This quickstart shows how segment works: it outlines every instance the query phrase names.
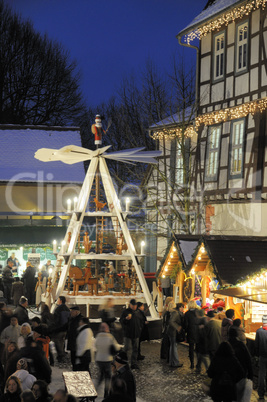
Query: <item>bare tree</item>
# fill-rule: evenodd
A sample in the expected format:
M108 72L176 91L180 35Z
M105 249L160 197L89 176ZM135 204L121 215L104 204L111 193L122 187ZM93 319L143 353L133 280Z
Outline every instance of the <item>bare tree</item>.
M61 45L52 41L36 32L31 23L22 21L18 15L14 13L0 0L0 122L12 124L33 124L66 125L71 124L80 114L83 109L82 98L79 88L79 75L76 71L76 63L71 61L68 54Z

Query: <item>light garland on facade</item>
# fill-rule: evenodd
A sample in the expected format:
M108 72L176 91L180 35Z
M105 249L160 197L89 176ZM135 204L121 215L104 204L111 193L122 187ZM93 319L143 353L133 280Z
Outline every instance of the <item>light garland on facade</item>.
M242 288L253 287L266 288L265 283L266 285L267 277L267 270L265 269L263 269L259 272L258 272L246 277L247 278L237 284L238 287L244 287Z
M241 6L233 8L232 10L228 12L223 14L218 18L199 28L185 36L185 40L188 44L195 39L200 39L205 36L209 33L213 31L219 30L223 25L227 25L232 22L245 16L250 14L253 11L260 8L264 9L266 5L267 0L252 0Z
M155 140L161 140L166 139L171 140L177 138L182 138L183 136L187 138L191 138L194 134L196 134L195 130L193 126L189 126L184 130L180 128L168 129L163 129L160 131L156 131L151 134L150 135L151 138Z
M246 103L232 108L228 108L217 111L215 111L198 116L195 121L195 126L196 130L203 124L206 126L217 124L228 121L229 120L233 120L244 117L250 114L254 115L257 111L261 112L267 109L267 96L265 98Z

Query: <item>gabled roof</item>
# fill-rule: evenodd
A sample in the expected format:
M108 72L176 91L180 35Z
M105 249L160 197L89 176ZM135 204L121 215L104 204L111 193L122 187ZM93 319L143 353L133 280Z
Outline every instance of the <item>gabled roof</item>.
M193 30L204 24L206 22L214 18L221 13L224 12L234 6L235 4L244 2L244 0L214 0L207 8L205 7L203 11L196 17L194 18L192 22L185 27L182 31L180 31L178 35L181 36L185 34L185 33Z
M258 272L263 268L267 268L267 237L241 237L231 236L227 237L223 236L211 236L209 237L203 237L204 244L214 269L215 273L217 273L221 284L225 284L234 285L240 281L245 280L246 276Z
M161 129L164 127L177 125L183 123L182 111L181 111L169 116L162 120L154 124L149 127L150 130ZM189 123L194 120L195 115L192 110L193 107L189 107L185 109L185 111L184 118L185 122Z
M21 182L35 182L39 181L49 183L57 182L64 183L82 183L85 177L85 173L83 163L68 165L61 162L42 162L34 158L35 152L40 148L47 148L58 149L70 144L81 146L81 141L79 128L71 127L26 126L6 125L0 125L0 142L1 146L0 153L0 182L12 181Z

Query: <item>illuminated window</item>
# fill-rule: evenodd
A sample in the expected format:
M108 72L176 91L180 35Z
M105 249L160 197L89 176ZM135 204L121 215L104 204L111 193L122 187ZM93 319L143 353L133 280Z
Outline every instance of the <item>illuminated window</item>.
M226 34L223 33L216 35L214 39L214 80L218 79L223 78L224 74L225 54L225 35Z
M231 157L230 168L230 176L232 176L236 177L236 176L240 177L242 176L243 168L243 164L244 142L244 129L245 123L244 119L241 120L233 121L231 127L231 132L230 153Z
M248 59L248 22L244 22L246 23L239 24L237 27L237 36L236 47L237 45L236 52L236 72L240 72L245 70L247 69Z
M183 160L181 148L181 144L177 143L176 161L176 183L182 185L184 181L183 176Z
M220 145L221 131L221 126L212 126L214 127L210 127L208 135L207 146L207 154L206 163L205 180L208 181L216 181L217 179L218 170L219 158Z

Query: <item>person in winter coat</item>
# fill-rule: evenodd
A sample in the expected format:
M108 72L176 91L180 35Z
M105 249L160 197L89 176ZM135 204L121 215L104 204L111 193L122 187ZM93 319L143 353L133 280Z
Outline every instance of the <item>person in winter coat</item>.
M241 380L237 385L237 401L250 401L251 397L252 390L253 372L252 361L251 356L246 346L239 338L236 329L234 325L230 327L228 337L229 335L229 342L232 347L237 358L242 366L244 370L245 375L242 382ZM242 399L245 391L246 391L246 399L244 400ZM250 384L247 384L249 380Z
M264 400L264 396L266 388L266 378L267 356L267 315L263 315L262 318L262 327L258 329L257 329L256 333L255 344L254 348L255 356L259 356L259 365L258 386L258 390L259 400Z
M67 334L67 350L70 350L71 354L71 361L73 369L73 371L75 366L76 346L77 330L79 326L79 323L82 317L79 306L74 306L70 308L70 317Z
M139 369L139 366L137 364L138 348L140 332L140 326L138 317L136 314L137 305L135 299L130 299L130 303L128 308L124 310L120 318L120 321L122 325L123 333L124 351L127 353L132 348L131 359L131 369Z
M65 355L65 340L67 332L69 319L70 319L70 311L66 304L66 298L60 295L57 301L57 306L54 312L54 324L53 333L51 339L55 343L55 347L57 352L57 358L58 362L64 361Z
M167 330L167 334L169 337L170 344L169 357L169 365L172 367L182 367L183 365L179 360L177 347L176 336L177 332L179 333L182 329L182 320L181 316L177 310L176 309L176 303L172 302L170 302L168 307L169 309L170 315L169 324ZM183 303L180 308L182 311L183 307Z
M110 391L110 395L103 400L103 402L132 402L132 399L128 396L127 395L127 386L124 380L116 377L112 383L112 387Z
M137 302L137 308L136 313L139 319L140 323L140 332L138 350L138 355L137 360L144 360L145 356L141 354L141 342L147 340L149 340L148 323L146 316L144 312L144 303L140 302Z
M89 325L89 319L85 317L82 317L79 322L79 326L77 330L76 346L76 350L75 365L74 371L88 371L90 374L89 366L91 361L91 357L93 344L93 333Z
M205 316L204 310L200 309L198 309L197 311L196 309L197 323L197 334L196 349L197 357L196 372L199 373L201 372L201 368L202 362L204 365L206 370L207 370L209 366L210 361L209 363L208 347L206 333L207 318Z
M197 338L197 322L196 311L198 307L195 301L191 300L188 304L188 310L185 314L184 316L185 322L185 329L187 336L187 341L189 345L189 354L190 364L191 362L190 368L193 369L194 367L194 353L195 345Z
M15 376L11 376L7 379L5 387L6 391L0 398L0 402L21 402L20 396L22 392L22 391L19 379Z
M136 386L134 377L132 373L128 364L128 360L127 355L125 351L121 350L115 357L113 362L112 365L112 370L111 391L115 388L113 384L117 379L121 379L125 381L127 388L127 397L129 397L132 402L136 402Z
M46 383L45 382L41 380L38 380L34 382L32 386L32 391L35 397L35 401L38 402L49 402L53 399L52 396L53 395L50 395L48 391L48 387Z
M18 348L20 349L26 346L27 341L32 341L32 331L31 327L29 323L26 322L22 324L20 328L20 335L18 339Z
M205 329L207 341L208 353L211 360L214 356L221 342L221 321L215 319L215 314L213 310L209 310L211 311L208 311L207 316L208 321Z
M236 385L245 375L243 368L237 358L235 357L234 352L231 346L228 342L222 342L219 347L215 354L214 358L212 360L207 372L209 377L212 378L210 390L210 395L213 401L220 402L220 401L227 402L235 401L237 396L236 393Z
M20 335L20 327L18 324L18 320L16 316L11 316L10 323L10 325L3 330L1 334L1 343L5 345L8 342L13 342L17 343Z
M97 388L104 379L105 381L105 392L104 397L107 397L109 392L111 376L111 363L113 359L112 349L116 352L120 351L120 346L117 342L114 337L110 332L109 327L107 323L101 323L98 334L95 339L95 343L96 353L95 359L99 368L100 374L97 383Z
M36 342L44 352L47 359L49 359L49 347L50 339L47 335L47 330L45 326L44 325L40 325L33 328L33 338L34 342Z
M17 344L14 342L10 342L6 344L5 349L3 355L2 363L4 367L4 380L6 381L7 379L15 370L8 371L8 367L13 358L17 355L18 349Z
M17 362L17 371L15 371L12 375L17 377L20 381L22 389L22 391L29 390L31 390L33 384L36 380L36 377L35 377L28 372L28 366L27 361L23 358Z
M12 271L13 263L12 261L8 261L8 262L7 266L3 269L2 274L2 282L4 293L5 298L7 299L7 303L10 304L11 304L11 294L12 284L14 280Z
M23 283L18 276L17 278L16 276L15 280L16 281L12 283L11 293L11 297L13 300L13 304L16 306L18 306L20 298L23 296L24 296L24 290Z
M225 315L226 313L226 319L225 317L222 321L221 334L221 341L227 341L228 339L228 335L229 329L233 324L234 317L235 313L234 309L227 309Z
M169 297L167 298L166 298L162 314L162 339L160 353L160 358L162 359L166 359L168 364L169 360L169 353L170 345L169 338L167 334L167 329L169 324L170 314L169 309L168 311L168 306L170 302L173 302L173 297Z
M26 297L22 296L19 301L19 304L14 311L14 315L16 315L17 316L19 325L21 325L26 322L30 323L30 319L29 319L27 307L28 307L28 300Z
M102 306L101 305L100 313L100 317L102 320L102 322L104 322L108 324L110 328L110 332L113 333L114 333L115 329L114 327L114 323L116 320L114 309L114 305L113 300L112 298L108 298L107 302Z
M32 265L30 261L29 260L26 264L27 267L24 274L23 275L24 284L26 295L28 299L30 305L34 305L35 303L35 293L36 277L35 279L36 272L36 268Z
M233 320L233 326L237 334L237 338L241 341L246 345L246 341L245 330L241 325L241 321L240 319L237 319ZM229 330L230 331L231 327Z

